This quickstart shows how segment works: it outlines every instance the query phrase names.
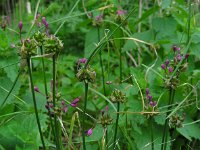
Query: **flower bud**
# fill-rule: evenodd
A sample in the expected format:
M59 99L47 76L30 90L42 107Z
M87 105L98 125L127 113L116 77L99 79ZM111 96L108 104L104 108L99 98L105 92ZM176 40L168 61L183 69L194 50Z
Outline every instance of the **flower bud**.
M146 88L146 95L148 95L150 93L149 88Z
M170 61L168 59L165 61L165 65L168 66Z
M161 64L161 67L164 71L166 68L164 64Z
M88 131L86 131L87 136L91 136L93 132L91 127Z
M169 67L169 71L170 73L174 70L173 69L172 67Z
M34 91L40 93L39 88L35 86L34 89Z
M20 30L20 33L23 27L23 24L21 20L18 25L18 26Z

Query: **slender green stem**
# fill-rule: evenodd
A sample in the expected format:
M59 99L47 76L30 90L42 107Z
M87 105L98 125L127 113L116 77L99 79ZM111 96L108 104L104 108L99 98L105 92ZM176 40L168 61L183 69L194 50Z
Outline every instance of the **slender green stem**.
M105 133L106 131L105 136L105 149L107 150L108 148L107 149L108 144L107 146L108 142L108 127L106 127L106 129Z
M151 131L151 146L152 150L154 150L154 138L153 125L153 117L151 115L150 119Z
M55 99L56 91L55 89L56 85L56 57L54 53L53 58L53 94L52 92L53 96L53 101L54 109L56 106L56 97ZM55 133L56 137L55 138L57 145L57 150L60 150L59 134L59 127L56 114L54 112L54 119Z
M1 105L2 108L3 106L12 92L19 78L21 71L19 71L17 77L16 77L14 82L6 97Z
M83 146L83 150L86 150L85 137L85 114L86 116L85 112L86 114L87 102L88 88L88 83L89 82L85 81L85 98L83 111L82 124L82 134Z
M168 127L169 119L166 119L165 122L164 129L163 133L162 142L161 150L166 150L167 144L168 129ZM169 105L167 112L167 117L170 113L169 109L170 111L171 109L171 105L173 102L175 91L171 86L170 88L169 98L168 107Z
M33 82L31 68L30 62L30 58L27 58L27 62L29 75L31 87L32 94L34 105L34 107L36 118L39 131L41 140L42 141L43 149L43 150L47 149L45 147L45 145L42 133L41 126L39 118L37 109L37 105L35 95Z
M117 135L118 124L119 118L119 113L117 113L117 116L115 126L114 140L113 147L114 150L115 148ZM120 102L117 102L117 112L121 111L120 110Z
M45 95L47 100L47 104L49 107L48 96L48 92L46 79L45 66L44 62L44 58L42 56L42 68L44 81ZM55 140L56 136L55 133L52 119L50 109L48 109L48 116L49 114L50 123L54 137ZM40 47L41 55L43 55L43 51L42 46ZM56 145L57 147L57 143L56 141ZM49 133L51 133L50 131Z
M120 60L120 84L122 81L122 55L121 42L120 43L120 51L119 49L120 54L119 52L120 56L119 55L120 59L119 57Z
M103 90L105 97L106 95L105 82L104 70L103 65L102 55L102 51L99 52L100 62L101 70L102 78ZM100 42L100 30L98 26L98 42Z

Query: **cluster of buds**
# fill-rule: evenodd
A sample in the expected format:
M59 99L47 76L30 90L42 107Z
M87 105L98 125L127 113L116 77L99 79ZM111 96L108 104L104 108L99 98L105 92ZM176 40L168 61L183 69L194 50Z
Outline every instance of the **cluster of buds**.
M88 65L86 68L85 65L87 61L87 59L85 58L81 58L83 59L79 59L77 63L77 71L78 71L76 75L76 76L78 79L78 80L82 82L83 81L90 82L94 82L96 77L96 72Z
M0 21L0 25L3 31L5 31L6 28L8 23L8 16L2 16L1 20Z
M171 128L180 128L184 126L182 125L185 119L185 113L181 114L183 115L176 114L170 117L169 122L170 129Z
M101 14L97 16L93 19L93 26L100 26L102 22L103 18L103 15Z
M117 89L114 89L112 93L111 92L110 100L114 103L119 103L117 102L121 103L125 103L126 101L126 95L121 91Z
M42 33L40 31L36 32L33 36L33 37L37 43L37 44L40 48L42 46L44 42L47 37L48 36L44 33Z
M153 98L151 94L150 95L150 91L147 87L146 89L146 102L145 100L146 104L145 102L145 107L147 111L154 111L156 106L157 106L157 102L152 100L154 99Z
M116 12L116 20L117 22L121 22L124 21L125 17L125 16L127 12L126 10L118 9Z
M23 58L28 58L37 54L37 51L38 47L44 46L46 55L47 54L50 53L57 53L63 48L63 44L61 40L60 40L56 37L53 35L49 35L46 33L42 33L39 31L33 35L34 36L29 39L22 40L20 41L22 42L18 45L19 49L19 55ZM20 21L18 25L20 32L20 38L21 38L21 34L23 26L23 23ZM45 26L46 30L48 29L48 24L44 16L42 19L42 21Z
M23 41L23 42L19 44L19 48L20 46L18 53L21 57L22 58L27 58L33 56L37 54L37 45L34 39L27 39Z
M162 70L164 70L166 78L165 83L166 87L170 88L168 87L174 88L178 85L179 81L178 78L179 80L180 73L186 70L188 66L188 60L189 54L187 54L184 56L181 52L181 48L175 45L171 47L173 48L172 49L174 53L174 57L173 60L168 60L168 59L162 64L161 65ZM170 80L170 76L175 69L179 63L179 62L183 60L182 64L181 65L178 69L176 73L170 81L169 78Z
M44 44L43 45L45 49L46 54L47 53L53 53L51 52L57 53L63 48L63 44L61 40L55 36L54 35L50 35L49 37L44 38Z
M112 119L108 113L109 108L108 107L107 105L105 108L106 109L101 110L101 116L99 120L99 123L104 127L102 128L106 128L108 125L112 124L113 119Z

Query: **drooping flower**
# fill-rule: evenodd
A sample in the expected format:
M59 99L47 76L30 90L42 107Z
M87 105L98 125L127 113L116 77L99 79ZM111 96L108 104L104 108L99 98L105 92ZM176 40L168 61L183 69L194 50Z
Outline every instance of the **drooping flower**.
M73 107L77 107L78 103L80 100L80 98L75 98L71 103L70 105Z
M34 89L34 91L40 93L39 88L35 86Z
M93 132L91 127L90 129L86 131L87 136L91 136Z

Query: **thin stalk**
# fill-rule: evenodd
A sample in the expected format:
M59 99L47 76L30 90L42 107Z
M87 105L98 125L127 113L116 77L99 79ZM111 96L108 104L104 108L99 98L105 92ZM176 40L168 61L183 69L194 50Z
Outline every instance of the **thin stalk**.
M55 99L56 91L55 86L56 88L56 57L54 53L53 58L53 94L52 92L53 96L53 101L54 109L56 106L56 100ZM57 150L60 150L59 134L59 129L58 131L59 128L56 114L54 114L54 120L55 132L55 136L56 134L55 138L57 145Z
M45 96L47 100L47 104L49 107L48 96L48 92L46 79L45 68L44 59L42 56L42 68L44 81L45 95ZM52 119L50 109L48 109L48 113L50 121L50 123L54 137L55 140L56 136L55 133ZM40 47L41 55L43 55L43 51L42 46ZM56 145L57 147L57 143L56 141ZM50 134L52 133L50 132L49 132Z
M14 82L6 97L1 105L2 108L3 106L12 92L19 78L21 71L19 71L17 77L16 77Z
M83 150L86 150L85 137L85 114L86 116L85 112L86 114L87 102L88 88L88 83L89 82L85 81L85 98L83 111L82 124L82 134L83 146Z
M108 148L107 149L108 143L108 128L106 127L105 133L106 131L105 136L105 149L107 150Z
M120 44L120 84L122 80L122 54L121 45L121 41Z
M45 147L45 145L42 133L41 126L39 118L37 109L37 105L35 95L33 82L31 69L30 58L27 58L27 62L29 75L31 87L32 94L34 105L34 107L36 118L37 123L40 135L41 141L42 141L43 149L43 150L47 149Z
M103 90L105 97L106 95L105 82L104 72L103 65L102 55L102 51L99 52L100 62L101 70L102 78ZM100 30L98 26L98 42L100 42Z
M161 150L166 150L167 144L168 129L168 127L169 119L166 119L165 122L164 129L163 133L162 142ZM169 99L168 106L169 106L168 109L169 111L171 109L171 104L173 103L174 96L175 90L174 89L170 87ZM168 111L167 113L167 116L171 113Z
M151 146L152 150L154 150L154 138L153 125L153 117L151 115L150 119L151 131Z
M118 125L119 117L119 113L117 113L116 124L115 122L116 126L115 124L115 129L114 138L113 149L115 149L116 141L117 133ZM117 102L117 112L121 111L120 110L120 102Z

